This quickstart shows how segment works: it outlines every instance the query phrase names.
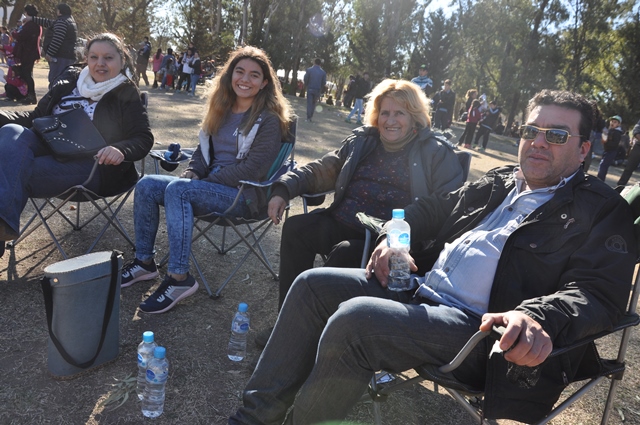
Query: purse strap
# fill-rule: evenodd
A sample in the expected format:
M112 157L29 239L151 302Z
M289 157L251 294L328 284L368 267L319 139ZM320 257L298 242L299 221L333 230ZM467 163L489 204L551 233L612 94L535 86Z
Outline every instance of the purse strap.
M111 256L111 277L109 286L108 297L105 309L99 345L94 356L89 360L85 362L79 363L69 355L55 335L52 327L53 309L53 294L51 282L49 277L45 276L41 279L42 290L44 297L49 335L53 343L66 362L81 369L85 369L93 365L101 351L105 339L108 326L110 321L114 303L118 280L119 266L118 258L120 253L114 249Z

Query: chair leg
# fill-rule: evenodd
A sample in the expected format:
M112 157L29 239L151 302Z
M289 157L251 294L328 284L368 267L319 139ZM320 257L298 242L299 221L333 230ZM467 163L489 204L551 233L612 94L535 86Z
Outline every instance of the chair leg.
M605 376L602 376L592 379L585 384L578 390L565 400L559 405L546 417L542 420L536 423L536 425L543 425L548 423L553 419L559 415L576 401L579 399L606 378Z
M121 199L116 209L114 211L111 207L112 204L104 200L105 205L104 209L94 200L89 197L87 197L98 211L98 214L94 216L91 220L101 214L106 220L105 224L91 246L87 251L87 253L92 252L95 247L109 228L114 228L129 244L133 248L135 248L135 244L126 231L117 216L120 211L131 194L130 190L125 197ZM109 214L106 214L108 210Z
M605 425L607 424L613 407L613 403L615 398L615 394L620 383L620 380L616 379L612 379L610 386L608 395L603 414L601 421L601 425Z
M192 251L190 255L201 281L204 285L208 293L210 298L216 299L219 298L219 294L213 295L209 285L193 252Z
M613 376L610 387L601 422L602 425L607 424L613 405L616 391L621 379L617 379ZM624 363L626 358L626 352L633 328L629 327L623 330L617 357L616 361L619 363ZM637 303L637 299L633 297L630 302L634 305ZM635 313L635 307L630 310ZM634 284L638 285L638 281Z
M40 209L36 208L36 213L40 219L42 224L49 234L53 242L65 260L69 258L64 250L50 227L47 222L47 219L53 215L54 213L59 211L60 207L59 205L55 210L50 213L46 219L42 214Z
M243 264L251 251L254 254L270 272L275 280L277 280L278 276L271 265L266 256L260 245L260 243L269 230L273 224L270 220L269 223L265 228L257 239L255 238L255 234L254 232L258 230L260 226L252 231L253 237L255 241L254 243L251 243L242 233L235 224L229 222L229 225L233 228L236 233L250 250L241 261L239 265ZM256 246L260 248L256 249ZM258 249L261 251L260 253ZM238 269L239 267L235 268Z
M373 401L373 409L374 421L375 425L382 425L381 406L380 401L374 398ZM370 385L372 394L377 394L378 390L377 381L377 375L375 372L372 378Z

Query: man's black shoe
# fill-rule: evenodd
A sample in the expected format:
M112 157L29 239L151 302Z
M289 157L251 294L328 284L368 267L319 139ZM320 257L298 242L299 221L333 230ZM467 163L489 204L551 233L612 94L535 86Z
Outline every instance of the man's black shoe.
M260 348L264 348L266 345L274 328L273 327L269 327L258 332L254 339L255 344Z

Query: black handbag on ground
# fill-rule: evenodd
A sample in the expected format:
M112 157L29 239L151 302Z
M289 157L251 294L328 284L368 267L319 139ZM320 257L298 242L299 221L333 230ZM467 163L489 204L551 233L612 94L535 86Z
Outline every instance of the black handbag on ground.
M33 125L32 129L51 149L55 158L60 161L65 161L82 158L90 158L100 150L108 145L83 108L77 108L61 114L37 118L33 120Z

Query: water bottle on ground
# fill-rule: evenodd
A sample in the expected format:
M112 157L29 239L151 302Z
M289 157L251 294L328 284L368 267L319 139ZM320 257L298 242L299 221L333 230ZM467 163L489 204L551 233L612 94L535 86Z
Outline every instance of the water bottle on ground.
M155 347L153 357L148 364L146 374L146 386L143 400L142 401L142 413L145 417L154 418L160 416L163 412L165 396L165 385L168 377L169 369L169 364L166 358L166 349L163 347Z
M389 290L398 291L403 291L411 289L410 269L409 262L410 238L410 226L404 219L404 209L394 209L392 212L392 220L387 226L387 241L388 245L393 251L389 264L390 271L387 286Z
M240 303L237 311L234 316L231 327L231 335L228 347L228 356L231 361L240 361L244 359L246 355L246 347L247 335L250 325L250 321L248 311L248 305L245 303Z
M150 331L143 332L143 340L138 346L137 352L138 366L137 389L138 398L142 401L146 384L146 374L148 363L153 357L154 350L157 346L154 340L154 333Z

